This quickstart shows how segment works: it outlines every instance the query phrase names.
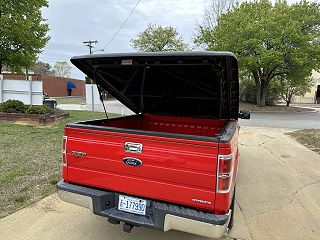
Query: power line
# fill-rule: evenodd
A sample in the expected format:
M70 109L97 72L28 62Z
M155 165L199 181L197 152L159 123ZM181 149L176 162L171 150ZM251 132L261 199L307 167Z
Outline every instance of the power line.
M129 14L125 20L114 35L109 41L103 48L104 49L106 49L116 37L122 29L127 22L130 17L133 13L139 4L141 0L138 0L135 5L134 7Z

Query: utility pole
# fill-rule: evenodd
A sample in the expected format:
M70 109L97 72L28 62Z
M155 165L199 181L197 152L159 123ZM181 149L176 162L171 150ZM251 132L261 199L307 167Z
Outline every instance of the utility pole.
M93 51L92 52L92 48L94 48L93 44L97 44L99 42L96 40L87 40L89 41L84 41L83 44L85 44L88 48L89 46L89 51L90 55L91 55Z
M97 44L99 42L96 40L87 40L89 41L84 41L83 44L85 44L88 48L89 46L89 50L90 56L93 52L92 49L94 48L93 44ZM91 94L92 108L93 118L94 116L94 98L93 83L93 79L91 79Z

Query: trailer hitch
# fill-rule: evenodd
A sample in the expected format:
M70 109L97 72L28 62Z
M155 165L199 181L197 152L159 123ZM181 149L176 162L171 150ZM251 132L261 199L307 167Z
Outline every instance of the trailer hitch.
M123 231L129 233L130 233L132 229L134 226L128 223L124 223L123 227Z

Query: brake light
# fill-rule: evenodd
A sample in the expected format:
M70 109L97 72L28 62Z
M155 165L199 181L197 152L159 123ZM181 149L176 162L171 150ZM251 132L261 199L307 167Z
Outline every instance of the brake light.
M67 147L67 142L68 138L67 136L63 136L62 151L62 164L63 166L67 166L67 151L66 153Z
M217 185L216 189L218 193L227 193L230 191L231 187L232 179L233 175L234 155L235 154L232 154L228 155L218 155L218 159L217 176Z

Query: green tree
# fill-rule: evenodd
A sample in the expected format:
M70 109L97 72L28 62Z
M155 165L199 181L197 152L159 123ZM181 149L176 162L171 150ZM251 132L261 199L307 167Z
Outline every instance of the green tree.
M14 0L0 0L0 74L1 72L1 67L5 65L16 71L20 72L22 68L32 67L35 64L37 56L41 51L41 49L45 46L49 39L47 35L49 28L42 17L41 8L49 6L47 0L30 0L26 1Z
M70 77L71 75L71 66L65 61L58 61L54 64L52 72L55 76L62 77Z
M239 79L240 77L240 82L239 97L240 101L245 102L256 104L256 87L254 79L250 76L248 74L244 74L244 75L240 74ZM271 106L275 105L281 98L279 82L277 81L272 81L268 86L267 90L266 99L266 105Z
M237 55L240 69L253 77L256 85L256 101L258 106L265 106L266 96L269 83L276 78L281 76L287 79L297 70L300 71L301 81L307 79L311 74L313 69L319 69L320 61L320 12L318 3L303 1L290 5L285 1L279 0L273 5L271 1L265 0L251 2L245 2L232 10L220 16L216 27L200 26L200 30L195 42L199 44L205 44L208 50L225 50L233 52Z
M155 24L149 24L143 32L139 33L137 38L130 41L133 47L139 51L151 52L162 51L184 51L188 49L188 45L184 42L182 38L174 27L170 26L165 27L159 26Z
M301 78L298 76L280 76L277 81L279 82L279 89L281 98L286 102L286 106L290 106L290 104L292 101L294 97L300 96L304 96L311 89L313 82L312 78L311 77Z
M85 80L86 84L91 84L92 82L91 78L87 76L85 76Z

